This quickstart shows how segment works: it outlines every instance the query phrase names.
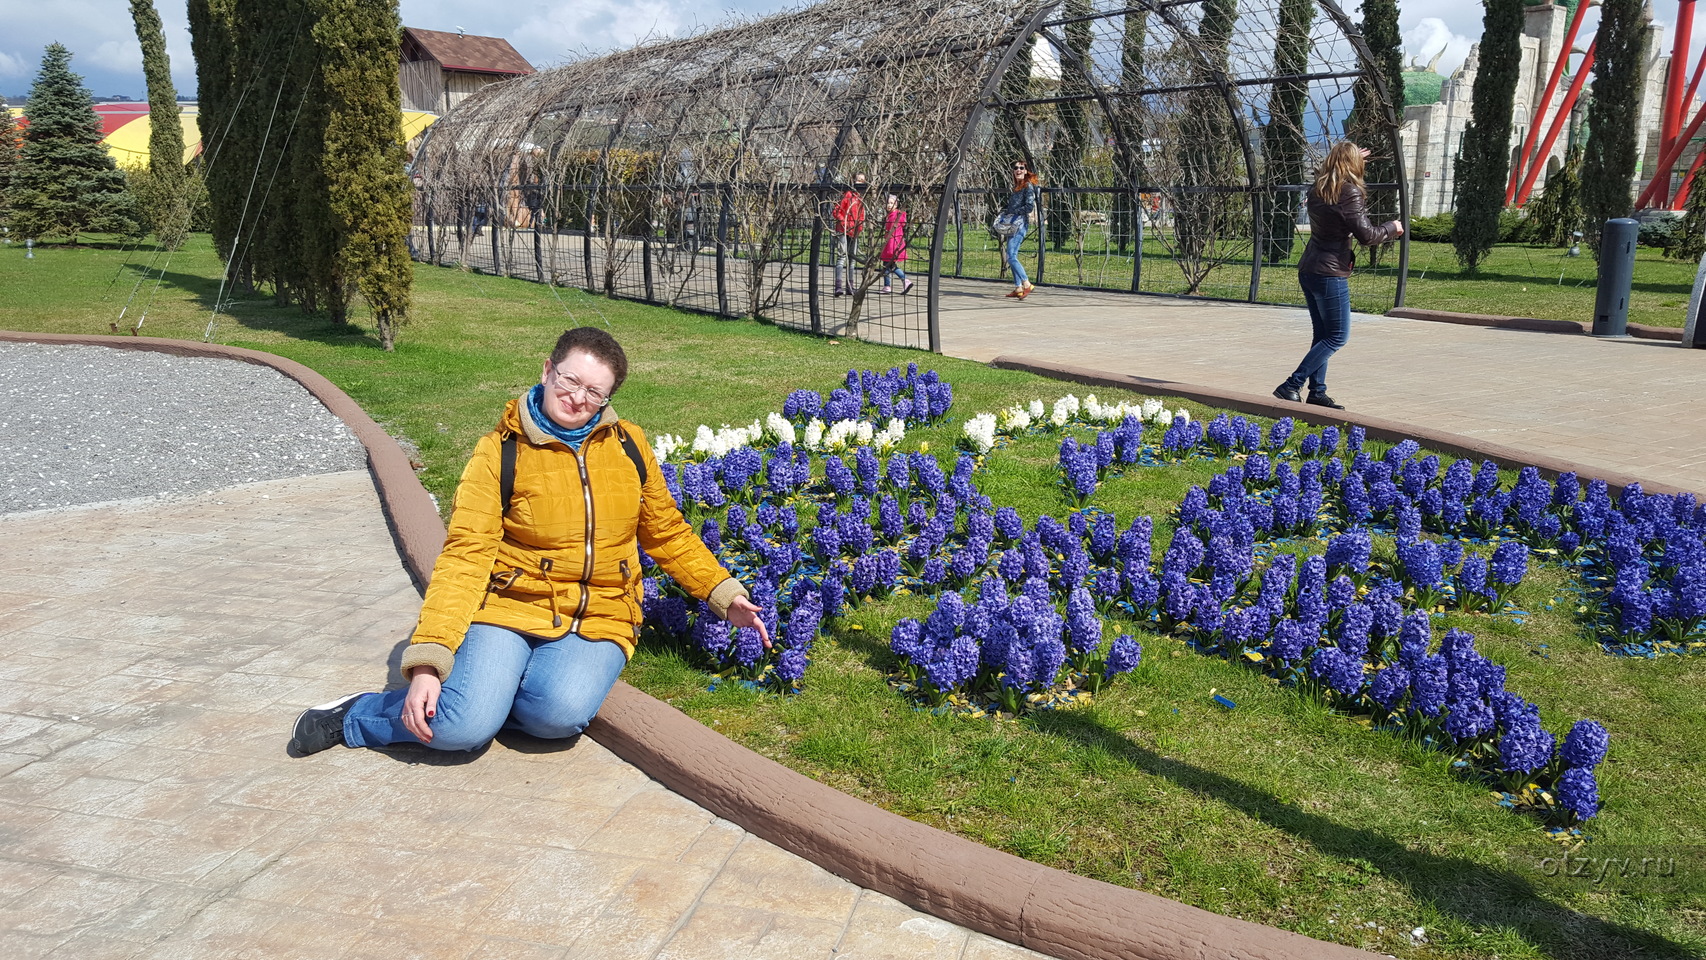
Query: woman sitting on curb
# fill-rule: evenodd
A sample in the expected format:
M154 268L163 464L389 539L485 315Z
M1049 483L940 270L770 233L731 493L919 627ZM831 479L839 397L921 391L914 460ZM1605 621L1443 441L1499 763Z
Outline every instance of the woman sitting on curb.
M451 751L480 749L505 727L548 739L573 738L588 725L632 653L641 623L640 547L680 584L734 626L755 629L768 648L767 630L745 587L722 567L680 514L642 431L617 417L608 404L628 374L626 356L617 341L601 329L582 327L564 332L544 366L540 383L508 404L495 430L480 439L459 483L447 535L401 667L409 686L384 693L356 694L302 713L289 746L300 756L338 745L378 747L407 741Z

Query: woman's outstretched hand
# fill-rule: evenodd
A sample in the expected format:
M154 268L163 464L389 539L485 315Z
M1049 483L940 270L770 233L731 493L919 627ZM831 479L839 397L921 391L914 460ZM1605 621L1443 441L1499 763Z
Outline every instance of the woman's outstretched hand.
M437 672L431 666L419 666L414 669L403 707L402 718L405 727L424 744L432 742L433 734L429 724L430 719L436 716L436 709L442 684Z
M727 621L731 626L752 628L757 631L766 649L771 649L771 641L758 607L745 597L737 597L728 606Z
M1397 236L1402 235L1405 231L1403 223L1398 220L1392 220L1389 225L1394 228L1394 235Z

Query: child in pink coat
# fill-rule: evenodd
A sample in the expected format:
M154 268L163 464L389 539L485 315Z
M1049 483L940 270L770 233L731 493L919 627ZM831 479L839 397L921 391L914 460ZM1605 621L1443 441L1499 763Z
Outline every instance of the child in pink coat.
M904 270L899 264L907 258L907 240L905 234L907 214L899 208L896 194L889 194L886 201L887 211L885 223L885 243L878 256L882 264L884 283L880 292L892 293L891 276L899 279L902 284L901 294L908 293L915 282L907 277Z

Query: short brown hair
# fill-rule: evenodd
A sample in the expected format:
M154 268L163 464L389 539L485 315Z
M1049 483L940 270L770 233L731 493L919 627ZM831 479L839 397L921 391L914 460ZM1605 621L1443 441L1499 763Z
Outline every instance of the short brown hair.
M577 327L565 331L558 339L550 357L550 362L554 368L575 351L583 352L606 365L614 374L614 381L611 391L612 395L621 387L627 375L628 365L624 350L614 337L604 330L593 327Z

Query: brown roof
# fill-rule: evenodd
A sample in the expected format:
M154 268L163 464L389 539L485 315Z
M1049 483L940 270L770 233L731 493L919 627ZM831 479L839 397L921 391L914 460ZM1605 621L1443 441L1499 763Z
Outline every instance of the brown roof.
M499 74L532 74L535 69L503 38L468 35L404 27L403 57L405 61L428 59L436 60L444 69Z

